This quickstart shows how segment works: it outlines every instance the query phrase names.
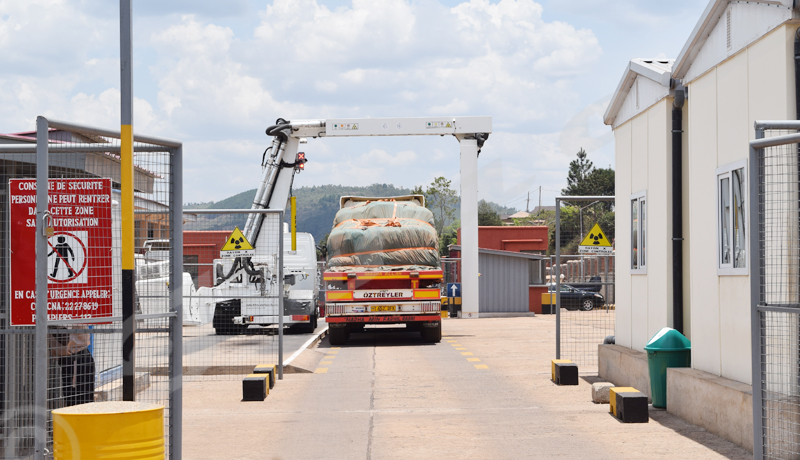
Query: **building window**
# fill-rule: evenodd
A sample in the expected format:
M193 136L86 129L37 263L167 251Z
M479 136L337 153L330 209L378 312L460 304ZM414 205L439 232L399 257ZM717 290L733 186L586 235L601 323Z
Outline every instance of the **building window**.
M747 193L746 174L746 159L717 169L716 174L717 191L718 251L718 275L748 275L747 258L747 223L745 219L747 215L746 200Z
M635 273L646 274L646 208L646 192L640 192L631 196L631 273Z

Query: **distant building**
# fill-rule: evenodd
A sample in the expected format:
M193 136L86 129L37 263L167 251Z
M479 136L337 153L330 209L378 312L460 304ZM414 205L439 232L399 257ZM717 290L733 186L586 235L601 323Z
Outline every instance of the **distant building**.
M480 285L479 294L481 313L506 313L527 312L542 313L541 294L547 292L545 276L547 258L546 253L548 245L548 227L524 226L479 226L478 233ZM458 234L459 245L450 246L450 257L460 257L460 228Z

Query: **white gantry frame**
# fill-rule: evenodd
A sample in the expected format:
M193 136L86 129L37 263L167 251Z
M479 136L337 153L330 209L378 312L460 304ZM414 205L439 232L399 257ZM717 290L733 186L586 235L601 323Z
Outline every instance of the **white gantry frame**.
M284 160L293 163L299 138L333 137L454 135L460 143L461 201L461 250L462 318L477 318L479 310L478 235L478 189L477 160L480 149L492 130L492 118L487 117L431 117L409 118L385 118L300 120L286 123L291 125L291 132L285 131L291 139L296 140L288 145L283 156ZM273 202L286 202L288 197L273 197ZM275 190L284 190L282 186Z

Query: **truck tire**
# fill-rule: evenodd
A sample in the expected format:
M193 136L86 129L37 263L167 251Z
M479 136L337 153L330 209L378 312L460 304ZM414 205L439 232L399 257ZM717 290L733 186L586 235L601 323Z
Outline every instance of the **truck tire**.
M317 317L316 313L311 315L308 323L300 324L296 326L297 331L304 333L313 333L317 327Z
M441 342L442 333L441 332L441 321L439 321L435 327L428 327L424 326L422 327L421 336L423 340L428 343L437 343Z
M343 327L336 328L329 328L329 333L328 335L330 345L343 345L347 340L348 336L348 332L347 328Z

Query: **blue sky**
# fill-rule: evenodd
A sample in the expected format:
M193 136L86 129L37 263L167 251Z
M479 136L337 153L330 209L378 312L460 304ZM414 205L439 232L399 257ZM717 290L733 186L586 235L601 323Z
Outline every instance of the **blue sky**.
M543 187L542 204L550 204L565 184L567 165L582 146L597 167L613 166L613 139L610 128L602 124L602 115L630 57L675 58L707 4L698 1L500 0L276 0L270 1L134 0L134 131L179 139L185 142L185 199L192 202L218 200L258 185L260 156L269 141L262 132L277 118L376 117L447 115L492 115L495 128L479 159L479 197L524 210L526 193ZM0 0L0 106L0 132L31 130L38 114L111 128L119 125L118 3L99 0ZM305 149L310 160L295 185L392 183L401 186L425 185L441 174L459 185L458 146L453 138L311 139Z

